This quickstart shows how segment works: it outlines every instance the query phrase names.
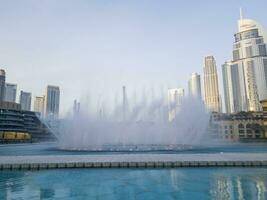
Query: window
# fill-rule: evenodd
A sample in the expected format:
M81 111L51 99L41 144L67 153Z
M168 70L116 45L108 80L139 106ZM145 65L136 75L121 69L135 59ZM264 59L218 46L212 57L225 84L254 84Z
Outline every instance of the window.
M233 53L233 60L235 61L240 59L240 57L239 50L234 50Z
M244 126L243 124L239 124L238 126L239 130L241 127L243 130Z
M259 50L259 55L263 56L267 55L266 50L266 45L264 44L262 44L258 46Z
M253 29L253 30L246 31L242 33L241 34L241 39L243 40L252 38L256 38L259 37L258 32L258 30L257 29Z
M249 46L245 48L246 50L246 57L252 57L253 55L253 53L252 46Z
M260 44L263 43L263 39L261 38L257 39L256 40L256 44Z

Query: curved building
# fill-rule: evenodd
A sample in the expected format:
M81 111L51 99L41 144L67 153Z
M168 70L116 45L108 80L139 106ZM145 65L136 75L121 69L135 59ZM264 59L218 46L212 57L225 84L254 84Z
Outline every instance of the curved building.
M244 82L240 82L240 87L244 87L244 92L241 92L246 95L247 110L252 111L260 111L261 109L260 100L267 99L267 57L266 44L267 38L266 33L263 28L259 23L254 20L248 19L243 19L241 15L241 18L238 22L238 32L234 36L235 38L233 52L233 60L231 65L240 68L239 71L238 77L244 80Z
M234 36L233 56L233 60L224 64L223 67L223 74L225 98L226 112L253 111L260 111L261 109L260 101L267 98L267 56L266 45L267 39L266 32L260 24L254 20L248 19L243 19L242 14L240 19L238 22L238 32Z

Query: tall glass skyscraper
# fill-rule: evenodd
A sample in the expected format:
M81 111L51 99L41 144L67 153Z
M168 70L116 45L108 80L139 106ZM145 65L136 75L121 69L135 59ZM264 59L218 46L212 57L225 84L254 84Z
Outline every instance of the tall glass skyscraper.
M235 63L234 63L230 62L225 62L222 67L222 72L224 88L225 108L227 113L234 113L242 111L247 111L247 104L246 91L244 81L243 66L239 64Z
M205 95L204 99L206 107L210 112L221 112L221 107L219 91L218 80L217 70L216 66L216 62L213 56L207 56L206 58L205 56L204 73L204 87Z
M233 60L224 64L222 68L223 68L223 73L224 87L226 111L229 112L237 112L242 110L245 111L257 111L261 110L260 100L267 99L267 59L266 44L267 38L263 28L259 23L253 20L241 18L238 22L238 32L234 36L235 38L233 50Z
M54 86L49 85L47 88L45 98L45 111L46 117L53 118L57 118L59 114L59 110L60 94L60 90L58 86Z
M31 109L31 93L27 92L21 91L20 95L20 99L21 109L24 110L30 111Z
M168 115L169 121L173 121L175 119L176 115L179 111L182 104L182 101L184 97L184 89L182 88L171 88L173 89L168 89L168 99L169 109L169 113Z
M189 96L191 96L200 100L202 99L201 92L201 84L200 75L196 73L192 73L191 77L188 83L188 86Z
M6 83L5 94L5 101L10 102L14 102L14 103L16 102L17 88L17 84Z
M5 70L1 69L0 70L0 101L4 101L5 95Z

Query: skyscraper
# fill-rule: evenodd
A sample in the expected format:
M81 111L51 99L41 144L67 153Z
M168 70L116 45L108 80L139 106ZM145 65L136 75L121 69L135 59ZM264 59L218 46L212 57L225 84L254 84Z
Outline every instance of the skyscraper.
M39 112L41 117L45 116L44 115L44 105L45 97L43 96L36 96L34 100L34 110L35 112Z
M80 111L80 102L79 102L76 100L74 100L73 109L73 115L74 117L78 115Z
M234 113L242 111L247 111L247 105L246 92L244 82L243 70L242 65L240 65L230 62L225 62L222 66L223 85L224 91L225 108L227 113Z
M0 101L4 101L5 97L5 70L1 69L0 70Z
M179 111L182 104L182 101L184 97L184 89L182 88L175 88L171 89L168 89L168 97L169 115L169 121L173 121L174 120L176 116Z
M202 96L201 95L201 84L200 75L196 73L192 73L191 77L188 83L188 87L189 95L198 99L201 100Z
M16 84L6 83L5 94L5 101L10 102L14 102L15 104L16 100L17 90L17 86Z
M253 20L249 19L243 19L242 14L238 23L238 32L234 36L235 39L233 49L233 60L227 63L228 67L223 67L224 82L224 91L226 95L230 94L230 98L225 98L225 102L227 110L227 112L235 112L243 110L256 111L261 110L260 100L267 99L267 58L266 45L267 37L265 32L262 26L257 22Z
M127 99L126 90L126 86L123 86L122 90L123 88L123 109L122 107L123 111L123 120L124 122L127 118L127 114L128 108Z
M46 90L45 101L45 113L46 117L48 117L57 118L59 114L59 110L60 96L60 90L58 86L54 86L48 85Z
M216 66L216 62L213 56L207 56L206 58L205 56L204 75L204 83L205 97L204 99L206 107L210 112L221 112L221 108L218 83L218 78Z
M27 92L21 91L20 96L20 100L21 108L22 110L26 110L30 111L31 109L31 93Z

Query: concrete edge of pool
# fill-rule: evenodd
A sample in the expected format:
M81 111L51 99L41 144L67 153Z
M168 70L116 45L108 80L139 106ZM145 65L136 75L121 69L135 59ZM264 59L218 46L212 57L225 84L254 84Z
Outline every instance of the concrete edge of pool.
M43 156L0 156L0 170L31 170L50 169L73 168L166 168L189 167L267 167L267 154L263 153L224 153L222 154L144 154L100 155L59 155L53 156L49 155Z

